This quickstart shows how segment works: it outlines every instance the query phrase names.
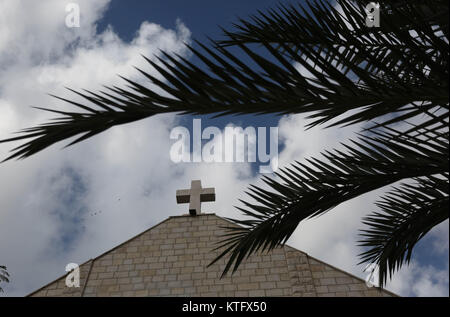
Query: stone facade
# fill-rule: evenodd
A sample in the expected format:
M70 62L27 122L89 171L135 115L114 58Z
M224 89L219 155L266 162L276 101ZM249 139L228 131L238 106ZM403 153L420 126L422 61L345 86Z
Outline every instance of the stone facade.
M34 292L30 296L190 296L223 296L232 297L289 296L396 296L391 293L367 287L364 281L311 257L300 251L288 246L276 249L269 253L255 254L243 262L237 271L232 275L219 278L227 260L222 259L210 267L206 266L217 256L219 251L212 251L215 242L219 241L225 230L219 226L230 226L230 222L213 214L201 214L197 216L188 215L171 217L150 229L105 253L80 265L80 288L66 288L64 276Z

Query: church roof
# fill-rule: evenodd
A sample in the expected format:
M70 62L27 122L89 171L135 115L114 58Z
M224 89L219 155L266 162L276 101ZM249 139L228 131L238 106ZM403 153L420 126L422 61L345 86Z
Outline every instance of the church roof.
M397 296L387 291L367 287L365 281L339 269L312 257L303 252L289 246L280 247L268 253L259 253L251 256L243 262L234 274L229 273L224 278L220 278L227 260L223 258L211 266L206 267L220 252L212 250L226 231L222 226L230 226L231 222L214 214L199 214L195 216L187 215L171 217L112 249L80 265L80 287L66 287L66 274L27 296L184 296L219 296L236 297L259 296Z

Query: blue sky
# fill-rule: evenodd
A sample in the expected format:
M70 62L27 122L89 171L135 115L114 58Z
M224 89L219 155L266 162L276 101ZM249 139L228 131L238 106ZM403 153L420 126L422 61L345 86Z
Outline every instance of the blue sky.
M8 296L24 295L63 274L65 265L70 262L81 263L115 246L172 215L186 213L186 207L175 204L175 190L189 186L191 179L201 179L203 186L216 186L217 202L204 205L206 211L227 217L238 217L235 207L249 184L261 184L256 164L173 164L168 157L171 142L168 136L171 128L179 124L191 128L193 117L166 115L114 128L81 144L61 151L61 143L26 160L9 162L0 166L0 265L8 265L12 283L2 285ZM0 139L10 137L13 131L48 121L49 114L34 110L28 106L68 107L45 94L50 93L71 99L75 98L64 87L97 89L103 85L124 85L116 73L139 81L132 66L149 69L139 54L151 56L161 49L180 54L197 63L196 59L189 55L182 43L196 39L204 41L206 36L219 40L222 35L219 25L229 29L239 16L244 18L258 10L275 6L279 1L260 0L198 1L87 0L71 1L66 0L18 1L0 0L0 11L6 13L0 24L0 68L5 76L0 76ZM375 210L374 203L384 191L377 191L346 203L324 216L301 224L288 243L317 258L364 278L361 266L356 266L361 249L355 247L362 217ZM278 126L280 139L280 166L318 154L322 149L338 147L339 143L353 137L359 126L342 129L304 129L306 122L301 116L246 116L228 117L204 120L201 124L221 128L230 123L239 126ZM411 266L403 268L387 287L404 296L448 295L448 221L431 232L417 247ZM66 28L63 23L65 15L64 5L69 2L79 2L82 16L81 27L75 30ZM11 147L0 144L0 156L4 159Z
M218 40L225 38L221 28L229 30L233 29L233 23L237 23L240 19L244 19L256 14L258 10L264 10L275 7L282 3L287 5L294 3L290 1L261 0L237 1L144 1L134 0L125 2L125 1L116 0L111 2L107 13L98 25L101 31L109 25L113 26L119 36L129 42L135 34L136 30L143 21L148 20L159 24L166 28L174 28L177 20L181 20L189 29L192 33L192 39L198 40L204 43L208 43L209 39ZM195 118L201 118L204 125L217 127L222 129L230 123L244 128L248 126L259 127L277 127L280 117L272 115L255 115L229 116L214 118L210 116L195 116ZM187 115L180 118L180 125L186 127L190 130L192 139L192 122L193 116ZM250 58L239 50L232 50L242 60L249 64L253 64ZM194 55L190 60L205 70L204 64ZM254 176L258 173L259 161L251 165ZM252 46L264 56L270 58L265 50ZM196 49L201 49L194 41L191 45ZM283 144L279 144L279 150L283 150ZM266 141L266 149L269 145L269 140ZM201 144L205 144L208 140L203 140Z
M100 21L99 25L100 29L110 24L116 29L121 38L129 41L139 27L142 21L148 20L160 24L166 28L175 28L175 20L179 19L183 21L193 34L193 38L203 40L207 37L218 39L222 38L222 33L220 27L228 28L240 18L245 18L256 13L258 10L262 10L276 6L279 3L294 3L291 1L279 1L272 0L220 1L194 0L190 1L174 0L155 0L149 1L131 0L127 1L113 0L110 5L106 14Z

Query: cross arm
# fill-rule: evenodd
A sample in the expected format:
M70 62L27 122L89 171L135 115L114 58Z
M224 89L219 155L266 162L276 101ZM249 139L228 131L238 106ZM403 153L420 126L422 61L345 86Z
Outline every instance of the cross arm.
M203 188L201 194L201 200L202 202L206 202L215 201L215 189L213 188Z
M186 190L177 190L176 192L176 196L177 202L178 204L185 203L189 203L190 199L190 190L188 189Z

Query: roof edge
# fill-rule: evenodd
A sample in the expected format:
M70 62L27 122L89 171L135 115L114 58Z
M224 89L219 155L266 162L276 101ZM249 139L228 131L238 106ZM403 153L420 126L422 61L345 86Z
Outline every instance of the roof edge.
M156 224L121 243L97 256L86 261L79 265L80 266L93 262L99 258L115 250L129 242L141 236L149 231L166 222L173 218L194 217L210 216L214 216L232 224L239 226L226 218L218 215L214 213L202 213L194 216L189 214L178 215L170 216L164 220ZM281 247L289 247L295 250L304 254L309 258L331 267L334 269L346 274L365 283L365 280L355 275L344 270L334 266L317 258L311 256L307 253L296 248L288 244L285 244ZM55 282L68 275L69 272L55 279L36 290L23 297L29 297ZM396 297L400 297L400 296L384 288L377 287L376 289L386 292Z

